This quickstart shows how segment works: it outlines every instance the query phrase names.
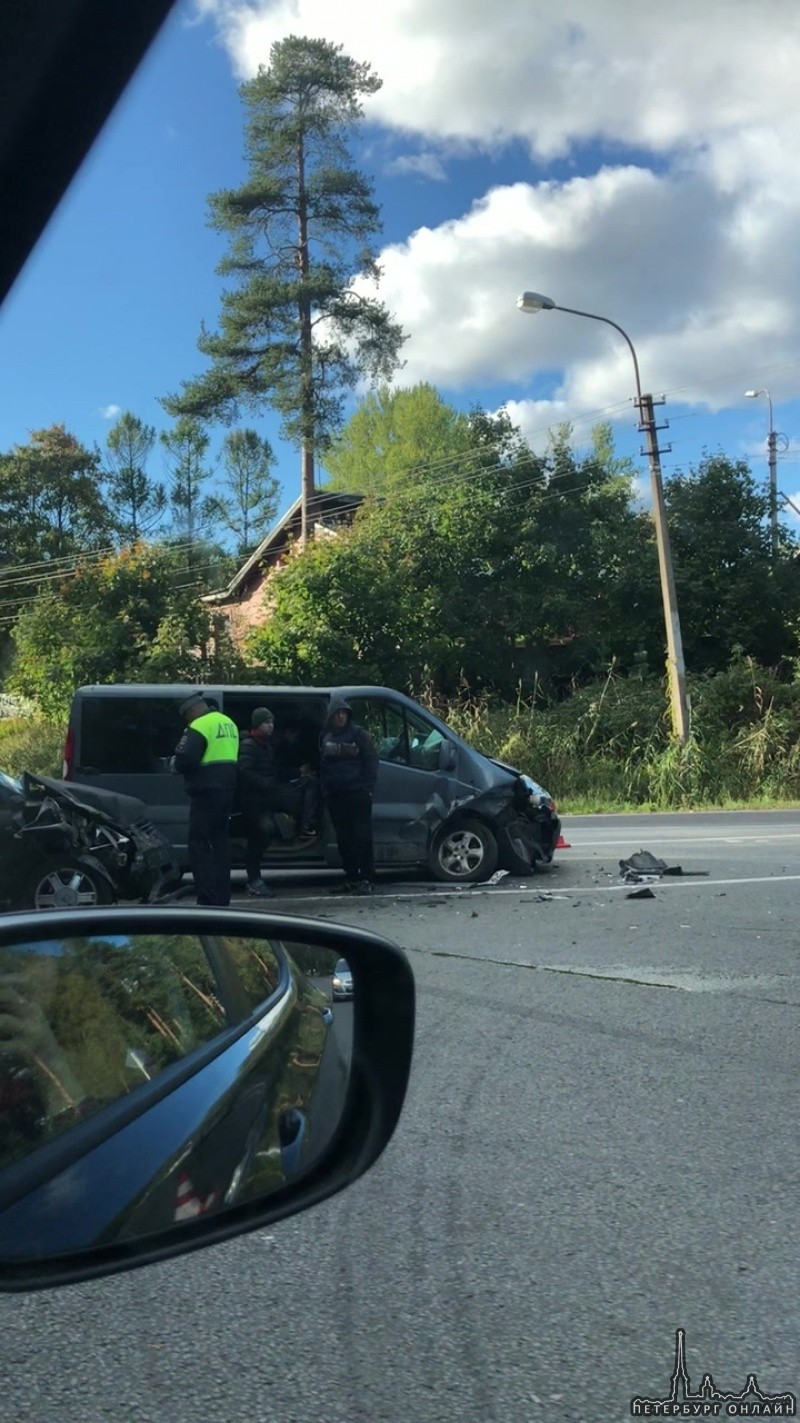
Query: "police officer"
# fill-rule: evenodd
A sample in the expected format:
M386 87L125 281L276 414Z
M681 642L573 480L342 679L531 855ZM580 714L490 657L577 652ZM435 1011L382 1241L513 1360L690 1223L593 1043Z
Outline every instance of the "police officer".
M179 709L188 725L172 757L171 770L183 775L190 804L188 839L189 859L199 905L227 907L230 903L231 887L231 857L230 820L235 800L239 735L235 723L227 716L210 708L200 695L194 694L181 704Z

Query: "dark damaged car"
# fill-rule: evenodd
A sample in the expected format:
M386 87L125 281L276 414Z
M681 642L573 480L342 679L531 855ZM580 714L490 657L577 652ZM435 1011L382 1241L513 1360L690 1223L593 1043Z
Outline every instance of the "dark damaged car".
M78 908L112 904L122 900L153 901L180 882L178 860L169 842L154 826L143 801L100 788L70 786L53 779L25 773L19 780L0 772L0 906L1 910Z
M188 805L181 778L170 772L170 760L183 729L179 705L194 690L235 721L242 735L250 728L252 711L265 705L274 713L274 739L287 780L309 767L318 772L320 735L332 701L345 699L352 708L353 720L368 728L381 760L373 803L373 831L377 868L425 867L439 879L454 882L486 881L499 868L521 876L552 860L561 830L552 798L543 788L514 768L479 753L439 719L400 692L377 686L310 687L116 684L82 687L73 698L64 762L64 779L135 796L146 803L151 820L172 844L182 865L187 865ZM276 832L263 860L264 868L340 867L334 831L325 816L314 841L300 845L290 818L276 815ZM234 866L243 864L241 828L234 817Z

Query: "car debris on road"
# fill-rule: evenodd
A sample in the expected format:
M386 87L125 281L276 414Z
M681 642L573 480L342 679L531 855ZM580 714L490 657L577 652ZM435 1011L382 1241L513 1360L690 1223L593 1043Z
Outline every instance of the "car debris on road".
M665 861L654 856L649 851L641 850L625 860L619 860L620 878L624 884L647 885L657 883L665 876L681 876L706 877L711 873L707 870L685 871L681 865L669 866Z

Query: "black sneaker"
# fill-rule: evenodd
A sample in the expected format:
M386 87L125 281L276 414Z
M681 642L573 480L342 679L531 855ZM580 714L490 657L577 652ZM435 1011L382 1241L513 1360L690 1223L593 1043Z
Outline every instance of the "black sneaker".
M275 897L275 890L262 879L247 883L247 896L260 898Z
M358 892L358 886L356 882L347 879L343 882L335 887L330 891L334 895L341 895L354 894Z
M355 886L354 893L361 896L368 896L374 894L374 887L371 881L362 878Z

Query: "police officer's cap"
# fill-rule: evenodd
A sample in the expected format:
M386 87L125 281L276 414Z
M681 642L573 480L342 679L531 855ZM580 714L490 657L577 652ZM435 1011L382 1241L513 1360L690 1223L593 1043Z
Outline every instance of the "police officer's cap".
M274 722L274 716L270 709L263 707L259 707L254 710L251 717L251 728L255 729L269 722Z
M195 693L188 697L180 703L179 710L180 714L185 717L189 710L199 705L206 705L203 696L199 693Z

